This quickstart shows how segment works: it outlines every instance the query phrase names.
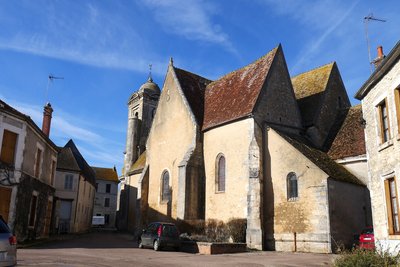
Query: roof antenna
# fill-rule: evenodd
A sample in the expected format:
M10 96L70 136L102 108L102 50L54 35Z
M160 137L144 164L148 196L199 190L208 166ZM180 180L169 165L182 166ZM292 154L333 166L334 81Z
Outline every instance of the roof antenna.
M149 82L153 82L152 75L152 64L149 64L149 75L148 80Z
M48 95L48 91L50 86L55 79L64 79L64 77L57 77L51 74L49 74L48 78L48 82L47 84L45 96L46 100L46 103L49 103Z
M369 21L375 21L382 22L386 22L386 20L377 18L373 16L373 13L371 13L364 17L364 19L365 31L367 44L368 52L369 62L370 66L370 70L371 74L373 71L372 67L372 63L370 51L370 45L368 33L368 25Z

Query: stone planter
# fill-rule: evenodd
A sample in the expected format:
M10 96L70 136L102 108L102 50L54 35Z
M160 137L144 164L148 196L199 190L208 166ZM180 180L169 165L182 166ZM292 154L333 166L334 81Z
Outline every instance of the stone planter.
M196 253L208 255L218 254L233 253L246 252L247 250L247 244L245 243L218 243L204 242L186 241L182 241L181 251L186 252L192 253Z

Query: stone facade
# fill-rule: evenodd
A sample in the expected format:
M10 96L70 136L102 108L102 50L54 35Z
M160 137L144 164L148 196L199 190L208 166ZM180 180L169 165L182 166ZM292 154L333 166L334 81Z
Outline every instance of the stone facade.
M19 241L47 237L50 232L53 205L55 168L57 161L57 148L54 144L38 127L30 118L14 109L0 100L0 129L1 159L0 176L1 174L0 191L0 195L1 209L0 214L8 223L10 227L16 235ZM14 155L9 159L7 155ZM15 141L11 136L15 136ZM11 151L6 149L11 147Z
M376 243L383 249L389 248L398 252L400 247L400 231L397 231L394 220L398 220L398 214L397 216L392 213L392 205L396 205L398 210L398 198L400 170L400 127L399 123L400 113L400 105L398 92L400 84L400 42L395 47L383 61L361 88L355 96L362 101L362 105L366 128L365 129L369 176L373 217L374 230ZM379 106L385 102L388 117L389 135L386 141L382 138L382 114ZM394 179L396 187L392 188L392 193L384 186L392 179ZM396 198L395 204L391 204L388 200L391 196Z
M312 108L311 113L320 114L318 118L313 118L311 125L305 125L304 110L299 108L299 101L292 85L281 46L278 46L260 59L213 82L194 74L177 68L170 62L159 101L146 144L146 150L130 168L130 173L125 179L123 194L131 199L128 205L135 208L135 212L128 212L128 224L137 230L150 221L159 220L176 222L215 219L227 222L231 219L243 219L247 220L246 241L248 248L327 253L334 251L340 242L350 246L354 234L359 233L366 224L369 194L364 184L347 170L335 162L325 153L334 139L349 108L347 95L335 64L330 65L323 73L325 80L314 78L321 90L316 93L321 96ZM337 200L342 197L347 199L353 216L346 217L345 207ZM314 94L313 84L302 83L302 90L309 90ZM289 177L295 175L296 183L289 186ZM308 131L309 127L319 128L315 135Z

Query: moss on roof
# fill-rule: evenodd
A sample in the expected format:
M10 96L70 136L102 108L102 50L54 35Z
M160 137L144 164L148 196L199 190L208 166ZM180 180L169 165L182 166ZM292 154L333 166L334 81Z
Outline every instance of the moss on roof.
M298 75L292 78L292 82L295 93L296 99L301 99L313 95L320 93L325 91L330 74L335 63L333 62L320 67L306 72Z
M142 170L145 166L146 162L146 151L144 151L139 157L136 161L131 167L129 171L129 173L137 172Z
M341 165L337 163L332 159L325 153L316 149L306 145L303 142L296 140L298 138L294 136L289 136L281 132L277 131L277 133L304 155L328 175L331 179L344 182L365 186L365 184L347 170Z
M111 168L93 167L92 165L92 169L94 170L96 177L97 180L105 180L119 183L118 175L115 169L116 168Z

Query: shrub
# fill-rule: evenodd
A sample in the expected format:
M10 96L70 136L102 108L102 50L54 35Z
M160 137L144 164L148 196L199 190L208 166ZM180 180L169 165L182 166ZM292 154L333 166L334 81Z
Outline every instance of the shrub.
M228 231L234 242L238 242L245 243L246 241L246 236L247 220L245 219L231 218L227 224L228 230Z
M210 242L228 242L230 236L227 227L223 221L221 221L213 219L209 219L206 223L205 228L205 234Z
M393 266L399 266L400 262L400 254L395 255L391 255L387 250L382 251L382 250L377 251L360 249L357 249L353 249L352 251L341 254L340 257L335 260L334 266L339 267L357 267L382 266L386 267Z

